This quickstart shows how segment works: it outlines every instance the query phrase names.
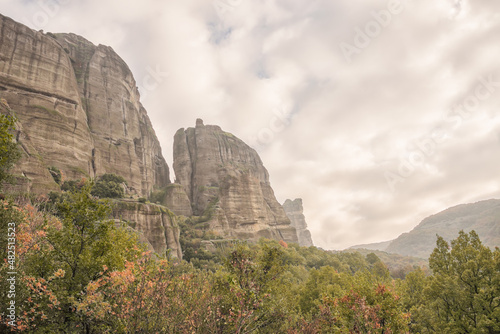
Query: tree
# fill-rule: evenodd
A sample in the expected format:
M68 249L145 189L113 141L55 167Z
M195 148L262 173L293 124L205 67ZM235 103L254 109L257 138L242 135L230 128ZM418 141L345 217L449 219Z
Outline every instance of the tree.
M91 184L87 183L80 190L68 193L62 202L56 203L60 224L41 225L44 237L38 242L37 249L23 258L23 269L24 281L31 293L23 309L26 317L30 317L31 332L35 327L49 332L61 330L65 331L76 326L87 332L96 325L83 314L76 311L90 283L99 279L112 271L125 269L125 262L137 259L146 249L138 244L136 235L131 233L124 227L116 227L114 221L107 219L110 208L107 203L90 195Z
M126 181L123 177L112 174L105 174L100 176L91 191L91 195L103 198L124 198L124 189L123 185L126 185Z
M459 237L451 242L451 247L442 237L438 237L437 246L429 258L430 267L434 274L426 291L428 307L434 315L432 321L433 331L441 333L500 333L500 251L497 247L494 252L482 244L476 232L472 231L468 234L460 230Z
M279 277L283 274L284 268L283 250L279 247L265 245L257 252L244 245L239 245L230 253L226 259L223 271L219 271L214 292L221 297L219 304L220 317L224 320L220 327L222 333L276 333L280 332L284 323L284 318L282 301L277 291L280 287L277 283Z
M323 321L321 323L321 332L346 333L378 333L382 334L389 333L408 333L408 321L409 315L403 311L399 296L392 291L392 288L383 284L377 284L371 287L367 291L367 285L359 285L359 281L357 289L354 289L339 298L325 297L321 308Z
M10 176L8 172L10 169L19 158L20 154L12 132L15 126L15 118L11 116L7 115L0 114L0 190L3 184L2 183L8 180Z

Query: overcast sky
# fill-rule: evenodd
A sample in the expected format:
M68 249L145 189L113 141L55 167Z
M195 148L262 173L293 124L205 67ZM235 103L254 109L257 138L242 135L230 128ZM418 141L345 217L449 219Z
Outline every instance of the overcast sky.
M500 198L500 1L495 0L214 0L161 1L157 0L0 0L0 12L35 29L53 32L74 32L97 44L110 45L129 65L144 96L143 101L162 145L164 154L171 167L173 135L178 128L194 126L196 118L202 118L206 124L216 124L239 137L257 150L270 174L271 182L278 200L303 198L305 213L315 244L326 249L341 249L357 244L389 240L415 227L423 218L454 205L492 198Z

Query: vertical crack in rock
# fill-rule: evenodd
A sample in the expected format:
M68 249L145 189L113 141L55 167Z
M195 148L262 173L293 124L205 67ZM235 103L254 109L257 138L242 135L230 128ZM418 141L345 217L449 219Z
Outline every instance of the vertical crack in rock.
M122 97L122 104L121 102L122 108L122 120L123 126L124 136L127 136L128 135L127 130L127 121L125 107L125 101L123 95Z

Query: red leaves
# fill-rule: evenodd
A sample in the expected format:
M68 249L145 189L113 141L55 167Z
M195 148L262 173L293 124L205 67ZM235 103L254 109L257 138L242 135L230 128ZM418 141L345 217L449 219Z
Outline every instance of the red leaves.
M279 243L282 247L287 248L288 248L288 244L283 240L280 240Z

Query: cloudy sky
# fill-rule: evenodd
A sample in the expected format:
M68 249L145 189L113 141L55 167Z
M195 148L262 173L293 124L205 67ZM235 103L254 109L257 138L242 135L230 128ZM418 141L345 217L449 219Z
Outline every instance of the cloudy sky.
M287 198L303 198L305 213L315 244L327 249L341 249L357 244L390 240L411 229L427 216L457 204L500 197L500 0L190 0L176 1L144 0L0 0L0 12L35 29L53 32L74 32L97 44L110 45L130 66L142 92L143 100L171 167L173 133L179 128L193 126L196 118L203 118L206 124L217 124L241 138L258 151L270 173L272 186L280 203Z

